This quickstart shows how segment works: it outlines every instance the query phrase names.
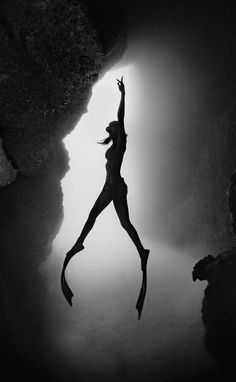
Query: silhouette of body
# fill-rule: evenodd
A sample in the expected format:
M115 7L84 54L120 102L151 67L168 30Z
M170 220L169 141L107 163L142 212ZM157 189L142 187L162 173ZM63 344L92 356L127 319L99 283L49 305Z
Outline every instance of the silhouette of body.
M106 152L105 156L107 160L106 167L106 172L107 174L104 186L89 214L88 218L83 228L79 237L74 245L66 255L62 271L61 280L62 290L69 304L72 306L72 298L73 294L68 285L65 278L65 270L70 260L75 254L84 249L83 242L93 227L97 217L109 204L112 201L122 226L127 232L135 245L141 259L141 267L143 274L143 281L136 307L140 318L144 301L146 290L146 267L149 254L149 250L144 248L136 230L130 221L127 200L127 186L120 174L121 166L126 148L127 135L125 132L124 124L125 104L125 89L122 76L121 80L117 80L118 86L121 93L121 98L117 116L118 116L118 121L112 121L106 129L109 135L104 141L99 143L107 144L112 140L112 145Z

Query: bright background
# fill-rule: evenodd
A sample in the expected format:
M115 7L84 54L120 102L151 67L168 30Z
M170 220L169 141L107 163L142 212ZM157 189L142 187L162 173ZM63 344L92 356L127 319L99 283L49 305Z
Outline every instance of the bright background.
M145 77L140 77L143 67L122 64L105 75L94 87L87 114L82 117L74 131L64 140L70 157L70 170L62 181L64 197L64 219L63 224L53 244L53 250L49 260L42 266L42 271L48 281L48 288L52 303L51 315L48 319L52 353L57 355L59 373L67 378L68 370L60 365L65 365L65 359L72 373L85 376L86 380L105 380L124 381L152 375L156 382L156 371L161 378L172 372L185 375L192 367L199 371L212 366L204 350L202 342L203 330L201 319L201 301L205 284L193 284L191 277L192 268L196 260L194 256L199 249L193 246L180 253L176 250L160 242L158 238L158 227L161 226L154 208L158 199L157 174L162 178L164 151L162 144L158 144L157 139L168 126L168 105L173 94L165 85L171 82L163 76L160 69L158 84L155 99L152 98L155 88L145 84ZM141 321L137 321L137 313L135 306L141 282L140 261L134 245L120 225L112 204L99 216L93 229L85 242L85 249L72 259L67 269L67 279L74 294L73 301L73 309L69 307L60 290L60 273L65 254L75 242L93 204L101 190L105 180L105 152L107 148L96 143L106 136L105 128L109 122L116 118L120 97L116 82L123 74L126 87L126 107L125 124L128 135L128 143L121 174L125 179L129 189L128 198L131 220L136 227L145 246L151 250L148 266L148 290ZM143 124L143 119L148 116L149 106L152 111L147 124ZM163 158L158 165L157 158ZM177 92L175 83L172 88ZM154 103L148 105L148 99ZM186 363L191 366L186 369Z

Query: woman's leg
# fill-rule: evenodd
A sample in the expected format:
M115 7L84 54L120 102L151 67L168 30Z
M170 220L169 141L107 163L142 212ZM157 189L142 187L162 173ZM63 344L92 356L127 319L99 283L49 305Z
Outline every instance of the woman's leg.
M72 248L72 250L80 247L83 243L85 239L93 227L96 220L96 219L101 212L108 206L112 199L112 196L109 188L104 186L100 194L90 212L87 220L82 230L80 235L75 244Z
M138 317L140 320L146 294L147 282L147 269L146 271L148 257L150 251L144 248L141 242L136 230L130 221L128 208L127 201L127 187L125 183L121 183L116 189L113 193L113 202L118 216L120 220L122 226L127 232L134 243L139 253L141 260L141 268L143 275L142 285L140 291L136 307L138 311Z
M92 228L98 215L102 212L112 200L112 196L108 187L104 187L94 205L90 212L89 216L85 224L79 237L74 245L71 249L66 255L63 265L61 276L61 285L63 293L69 304L72 306L72 300L73 294L66 280L65 275L65 271L68 264L71 259L77 252L81 251L84 247L83 242Z
M115 195L113 199L114 206L122 226L126 231L129 235L136 247L139 253L141 260L142 265L141 266L141 267L143 271L146 266L147 260L149 252L149 250L145 249L142 244L138 234L136 230L130 221L127 200L127 189L125 183L123 186L118 188L115 193Z

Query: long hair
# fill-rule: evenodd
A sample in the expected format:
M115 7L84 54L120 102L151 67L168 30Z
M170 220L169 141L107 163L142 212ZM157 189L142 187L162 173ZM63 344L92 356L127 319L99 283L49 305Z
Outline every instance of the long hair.
M106 145L110 143L112 139L109 135L108 137L96 143L100 144L105 145Z
M100 144L105 145L109 144L113 139L114 142L114 137L111 138L110 134L108 137L96 143ZM111 125L116 125L116 126L118 125L118 121L112 121L109 123L109 127Z

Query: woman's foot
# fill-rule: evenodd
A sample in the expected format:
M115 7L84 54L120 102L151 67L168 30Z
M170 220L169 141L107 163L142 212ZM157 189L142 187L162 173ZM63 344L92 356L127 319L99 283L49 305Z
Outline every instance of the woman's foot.
M69 254L71 257L77 253L83 250L84 249L84 245L83 244L78 242L77 244L76 242L69 252L66 254Z
M145 249L140 253L141 261L141 269L142 271L146 270L147 263L150 251L151 250Z
M69 287L69 286L66 280L65 276L65 272L63 269L61 276L61 285L62 291L64 295L70 306L72 306L72 301L73 293Z
M83 250L84 248L83 244L79 243L77 243L67 252L64 262L63 268L64 270L67 266L72 257L77 253Z
M147 278L145 274L145 272L143 272L142 286L141 287L138 299L136 304L136 308L138 312L138 319L140 320L143 308L146 293L147 285Z
M72 248L72 249L67 252L63 265L61 277L61 285L63 293L68 302L71 307L72 305L72 300L73 294L66 280L65 275L65 271L68 264L71 259L75 254L84 249L84 248L83 244L79 243L76 243Z

